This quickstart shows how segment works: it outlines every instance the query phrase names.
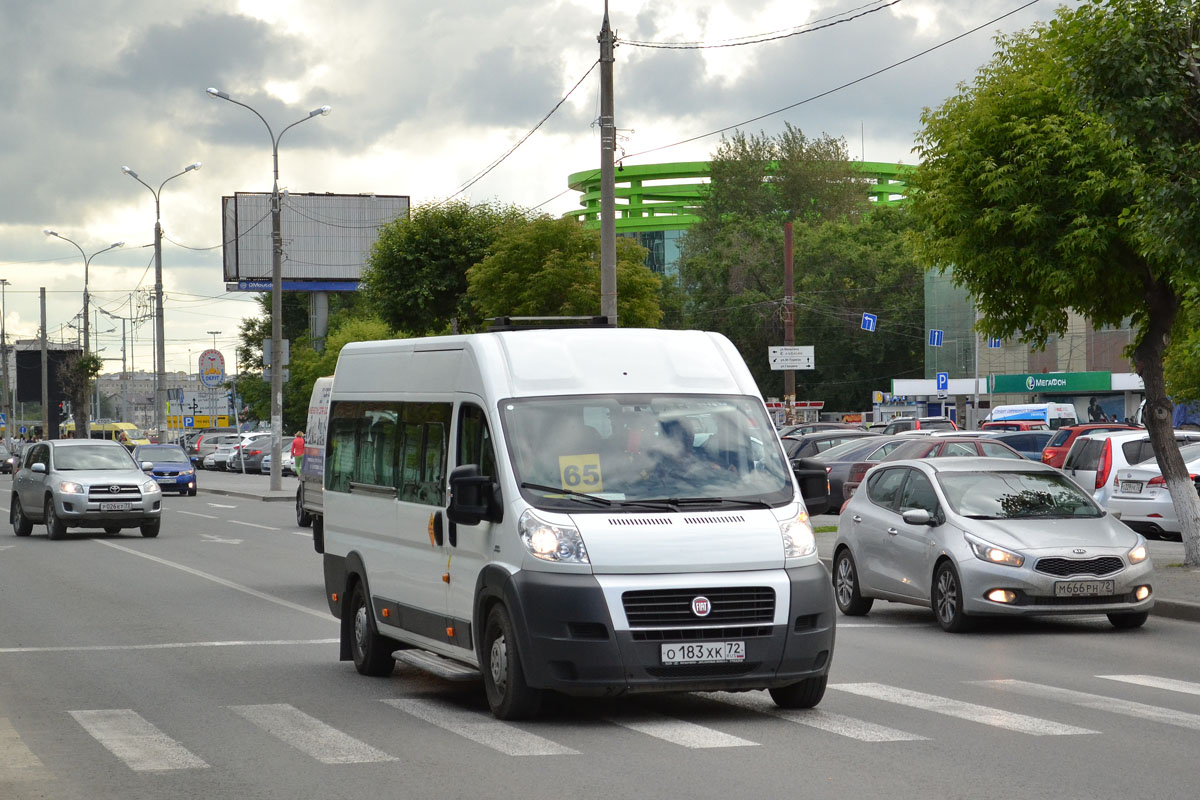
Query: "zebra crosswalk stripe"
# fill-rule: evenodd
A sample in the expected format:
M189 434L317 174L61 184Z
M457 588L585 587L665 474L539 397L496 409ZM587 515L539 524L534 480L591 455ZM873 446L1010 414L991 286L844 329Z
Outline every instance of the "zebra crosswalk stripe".
M990 707L899 688L877 683L849 683L845 684L829 684L830 688L983 724L1036 736L1094 734L1098 731L1068 725Z
M1171 691L1195 695L1200 695L1200 683L1196 683L1149 675L1099 675L1100 678Z
M77 710L68 712L87 732L114 755L135 771L165 771L187 769L205 768L210 766L131 709L109 709L105 710Z
M694 723L649 712L638 712L635 718L624 718L608 717L608 721L619 726L686 748L693 749L757 746L757 743Z
M1016 692L1037 698L1054 700L1079 706L1167 724L1194 730L1200 730L1200 715L1111 697L1012 679L1002 680L979 681L978 684Z
M386 699L382 701L390 706L450 732L505 754L514 756L578 755L578 751L566 747L479 712L464 710L444 703L420 699Z
M784 709L776 706L768 700L755 698L752 694L712 698L721 702L779 718L794 723L864 742L922 741L927 737L880 725L833 712L816 709Z
M399 759L358 740L288 704L237 705L229 707L236 713L278 739L324 764L369 763L395 761Z

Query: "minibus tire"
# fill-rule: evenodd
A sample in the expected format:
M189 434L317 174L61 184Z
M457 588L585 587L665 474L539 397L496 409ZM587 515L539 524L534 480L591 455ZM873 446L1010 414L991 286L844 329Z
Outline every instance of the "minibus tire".
M296 519L298 527L308 527L312 525L313 519L312 515L304 509L303 500L303 485L297 488L296 497Z
M484 630L482 654L483 658L482 671L488 703L495 717L502 720L514 720L527 719L536 716L540 708L543 692L528 685L525 680L513 624L505 607L498 603L489 612Z
M778 707L788 709L805 709L812 708L819 704L825 692L827 684L827 674L818 676L807 678L796 683L769 689L769 694Z
M357 671L361 674L372 677L383 677L391 675L395 666L395 660L392 656L393 648L389 640L377 633L362 581L357 581L352 593L349 611L349 631L351 656Z

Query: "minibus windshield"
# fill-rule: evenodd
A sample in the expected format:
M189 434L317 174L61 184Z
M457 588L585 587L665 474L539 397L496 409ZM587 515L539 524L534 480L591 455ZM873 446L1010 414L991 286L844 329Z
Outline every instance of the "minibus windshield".
M646 501L680 501L692 507L744 501L743 506L782 504L794 500L791 472L760 400L749 396L680 396L609 395L511 399L499 403L505 437L518 482L527 501L540 507L577 511L604 510L630 503L630 510L646 510ZM612 501L611 505L591 502L579 493ZM680 505L663 503L664 510Z

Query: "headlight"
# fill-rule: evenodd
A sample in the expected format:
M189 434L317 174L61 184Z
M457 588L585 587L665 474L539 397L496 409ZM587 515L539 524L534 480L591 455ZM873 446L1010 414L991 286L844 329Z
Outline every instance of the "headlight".
M1148 556L1147 546L1142 542L1129 551L1127 555L1130 564L1135 564L1144 561Z
M994 545L968 534L964 534L965 539L976 557L987 562L1018 567L1024 563L1024 556Z
M84 493L84 489L81 484L74 482L64 481L59 483L59 491L63 493L76 494L80 494Z
M141 488L143 493L148 494L156 493L161 491L158 485L155 481L151 480L142 484Z
M194 473L194 469L188 469L183 471L179 474L184 475L193 475Z
M525 547L534 556L540 559L553 562L586 564L590 562L584 542L578 530L572 526L549 523L539 517L530 510L526 510L519 519L518 530Z
M811 555L816 552L815 536L807 512L802 510L795 518L780 522L780 530L783 543L785 558L797 558Z

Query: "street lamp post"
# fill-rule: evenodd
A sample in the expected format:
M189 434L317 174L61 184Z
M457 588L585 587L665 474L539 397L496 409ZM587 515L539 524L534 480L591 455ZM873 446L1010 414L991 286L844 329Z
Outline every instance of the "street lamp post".
M123 241L115 242L108 246L89 255L85 254L81 246L73 240L50 229L43 229L45 235L61 239L68 242L77 248L84 260L85 270L83 292L83 312L82 316L83 350L84 355L88 354L90 350L88 312L90 303L89 296L89 271L91 259L103 252L125 246ZM85 406L82 411L82 431L76 430L76 436L80 438L87 438L90 434L88 423L88 414Z
M272 232L272 333L271 400L270 404L271 422L271 459L270 490L281 490L282 430L283 351L282 340L282 257L281 206L279 188L278 149L281 138L290 128L318 115L327 116L332 108L327 104L309 112L307 116L288 125L276 137L270 125L260 113L249 105L233 99L226 93L210 87L206 91L209 96L225 100L245 108L254 113L267 128L273 147L273 184L271 200Z
M0 376L3 383L3 391L4 395L0 407L5 416L4 435L4 444L11 453L11 433L14 423L10 401L12 396L8 364L8 352L6 334L6 326L4 318L6 314L6 288L10 282L6 279L0 278L0 357L2 361Z
M202 166L198 161L187 166L180 172L165 179L160 185L157 191L143 180L128 166L121 166L121 171L136 180L152 192L155 202L154 252L155 266L155 331L156 353L155 384L155 408L154 412L155 426L161 441L165 441L164 406L163 394L165 387L165 339L161 250L162 232L160 213L160 195L166 183Z

